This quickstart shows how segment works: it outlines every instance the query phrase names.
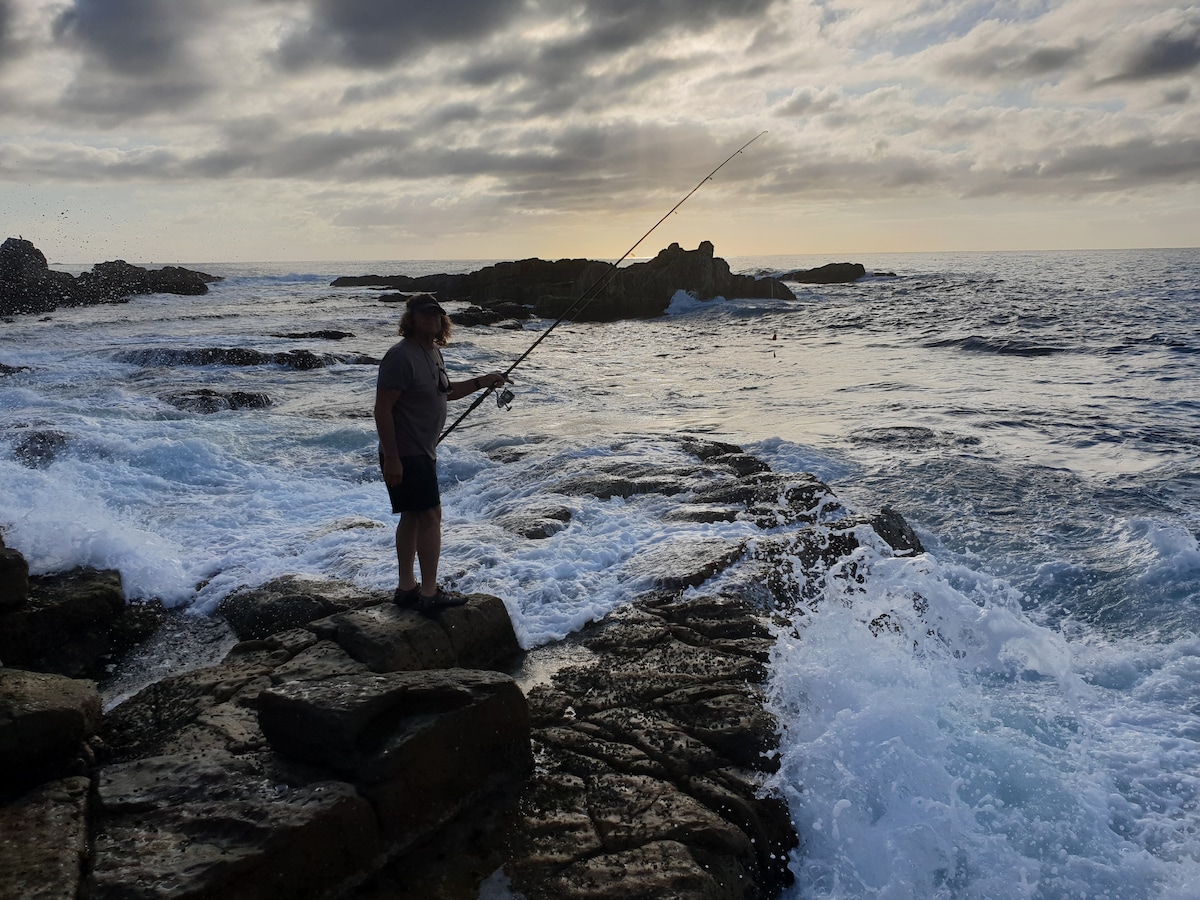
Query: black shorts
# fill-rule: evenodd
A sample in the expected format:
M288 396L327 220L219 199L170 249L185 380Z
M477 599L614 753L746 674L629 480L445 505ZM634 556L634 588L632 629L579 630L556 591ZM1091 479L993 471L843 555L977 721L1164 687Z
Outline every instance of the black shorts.
M403 479L400 485L386 485L391 501L393 514L400 514L407 511L422 511L440 506L440 496L435 461L422 453L421 455L400 457L403 467ZM380 462L382 468L382 456Z

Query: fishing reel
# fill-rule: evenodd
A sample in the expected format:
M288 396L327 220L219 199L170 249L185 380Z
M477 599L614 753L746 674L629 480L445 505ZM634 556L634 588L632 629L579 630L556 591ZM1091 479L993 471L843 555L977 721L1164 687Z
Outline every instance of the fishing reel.
M512 403L515 398L515 394L508 388L504 388L497 392L496 399L497 407L506 410L510 409Z

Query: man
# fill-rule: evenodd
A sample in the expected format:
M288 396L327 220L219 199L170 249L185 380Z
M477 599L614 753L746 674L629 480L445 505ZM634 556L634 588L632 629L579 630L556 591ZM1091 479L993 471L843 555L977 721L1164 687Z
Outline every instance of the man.
M388 350L379 366L374 414L380 445L380 463L395 514L401 514L395 536L400 582L393 598L398 605L429 614L467 602L461 595L449 595L438 586L437 573L441 547L441 504L436 469L436 446L446 420L448 400L457 400L481 389L500 386L509 379L496 372L456 382L449 381L440 348L447 345L451 330L450 319L432 294L421 294L409 298L398 329L402 339ZM419 561L421 580L416 579L414 563Z

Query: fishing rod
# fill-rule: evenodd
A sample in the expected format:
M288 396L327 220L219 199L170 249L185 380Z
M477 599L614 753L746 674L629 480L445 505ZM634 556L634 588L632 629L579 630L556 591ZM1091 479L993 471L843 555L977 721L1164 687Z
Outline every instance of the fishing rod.
M558 317L503 373L505 380L526 359L555 328L570 316L580 314L601 292L616 275L619 265L669 217L706 183L710 180L728 163L767 132L764 130L753 137L722 162L699 182L646 232L615 262L610 264L609 269L564 310ZM495 390L495 386L488 386L484 391L438 438L438 445L452 432ZM500 406L506 406L512 401L512 393L506 389L497 399Z

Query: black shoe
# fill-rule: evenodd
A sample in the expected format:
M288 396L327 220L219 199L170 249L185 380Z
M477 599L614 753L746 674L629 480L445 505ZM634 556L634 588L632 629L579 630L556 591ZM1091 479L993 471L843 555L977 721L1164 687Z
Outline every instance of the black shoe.
M405 589L397 588L393 597L393 601L397 606L407 609L418 609L421 599L419 589L419 584L410 589Z
M433 596L427 597L422 595L419 598L422 603L434 610L438 610L465 605L468 601L467 596L456 593L448 593L439 588Z

